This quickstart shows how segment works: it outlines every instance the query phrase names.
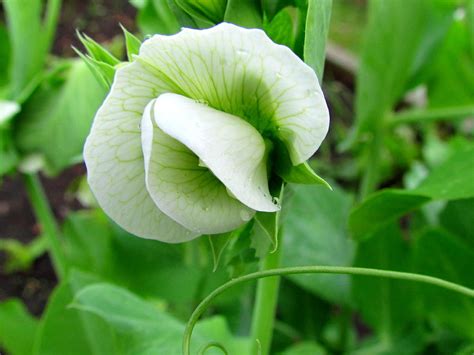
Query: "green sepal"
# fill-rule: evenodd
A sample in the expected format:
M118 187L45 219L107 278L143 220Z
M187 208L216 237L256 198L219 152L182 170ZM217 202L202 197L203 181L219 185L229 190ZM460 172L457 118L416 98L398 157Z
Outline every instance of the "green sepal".
M275 252L278 248L278 238L280 218L281 210L277 212L257 212L254 217L255 223L251 236L251 246L255 251L257 258L264 258L269 253ZM282 205L282 201L284 193L284 183L280 182L277 193L278 195L279 204Z
M111 53L98 43L88 36L77 31L77 35L79 39L86 49L90 57L99 62L102 62L108 64L112 67L120 63L120 60L115 57Z
M110 89L115 73L116 68L104 62L101 62L96 60L90 56L84 54L80 52L77 48L73 47L73 49L78 55L86 64L89 69L93 74L97 80L106 90Z
M297 165L293 165L290 159L287 149L281 143L276 145L277 159L274 159L275 163L274 166L276 174L286 182L288 183L303 184L313 184L322 185L326 187L332 191L332 187L325 180L316 174L307 162Z
M120 26L123 32L125 40L127 55L127 57L129 61L133 61L133 56L139 54L139 49L141 45L141 41L134 35L127 30L124 26L120 24Z

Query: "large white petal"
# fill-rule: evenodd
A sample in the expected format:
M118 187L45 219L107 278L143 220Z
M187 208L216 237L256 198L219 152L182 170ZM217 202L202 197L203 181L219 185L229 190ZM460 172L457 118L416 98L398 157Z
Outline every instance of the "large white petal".
M192 239L199 234L190 231L180 225L159 210L149 195L145 185L144 163L141 143L140 124L143 112L147 104L161 93L171 90L168 85L138 62L134 62L118 69L110 92L97 114L84 148L84 157L88 172L88 182L101 207L115 222L128 231L140 237L149 238L170 242L180 242Z
M156 101L154 107L154 118L159 128L191 149L237 199L254 210L272 212L279 210L278 206L273 203L268 187L268 181L266 168L265 143L258 131L247 122L238 117L215 109L191 99L175 94L168 93L160 96Z
M138 60L158 70L179 89L172 91L203 102L207 102L211 107L245 119L253 125L265 137L275 136L284 142L289 152L293 164L300 164L310 158L319 147L327 132L329 123L329 115L323 94L314 71L297 57L289 48L273 43L263 31L255 29L245 29L224 23L207 30L194 30L186 29L173 36L156 35L143 43Z
M231 231L249 220L255 212L237 200L229 196L224 185L220 182L208 168L200 166L199 158L188 147L161 130L153 120L153 115L168 115L164 118L169 122L182 119L175 116L169 116L166 107L162 107L161 98L175 94L164 94L147 106L142 121L142 140L145 163L147 188L156 205L169 216L187 228L199 234L215 234ZM192 136L195 132L191 117L190 124L185 130ZM192 117L196 112L190 112L184 107L179 107ZM172 105L176 102L168 102ZM156 106L153 114L153 106ZM199 139L198 133L195 139Z

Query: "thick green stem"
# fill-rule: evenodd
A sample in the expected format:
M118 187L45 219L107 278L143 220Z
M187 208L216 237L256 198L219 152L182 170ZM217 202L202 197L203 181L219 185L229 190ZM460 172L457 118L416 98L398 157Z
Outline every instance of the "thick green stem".
M348 274L355 275L372 276L413 281L428 284L444 288L464 295L468 297L474 298L474 290L461 285L457 284L438 278L426 275L402 272L376 269L352 267L322 266L305 266L301 267L293 267L283 268L261 271L249 274L233 279L222 285L209 294L196 308L189 320L184 331L183 344L183 355L190 355L190 345L192 332L196 323L214 299L225 291L232 287L248 281L263 278L295 274L323 273L332 274Z
M380 124L373 132L373 136L371 142L368 144L366 152L366 164L360 187L359 195L359 199L362 200L377 189L378 184L380 180L380 164L381 150L383 146L383 132L384 134L383 126Z
M258 354L265 355L269 353L273 332L275 315L278 296L279 283L280 279L276 276L271 278L261 278L258 282L251 329L252 349L251 354ZM281 254L281 246L272 253L266 256L262 261L260 271L272 270L279 267Z
M48 243L49 251L54 269L58 278L63 278L66 273L66 261L61 246L59 235L59 229L54 216L52 212L40 181L36 174L24 174L24 181L27 193L37 219L45 233Z

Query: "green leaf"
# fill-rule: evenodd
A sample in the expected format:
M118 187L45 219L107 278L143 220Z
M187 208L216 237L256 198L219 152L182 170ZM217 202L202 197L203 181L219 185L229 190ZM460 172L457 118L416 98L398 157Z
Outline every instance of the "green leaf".
M4 5L11 47L11 58L10 62L11 78L11 94L12 98L19 98L25 95L24 89L33 90L31 84L39 81L36 79L42 75L42 71L48 51L52 43L57 20L57 16L60 5L59 1L53 0L49 2L48 11L42 23L43 5L44 1L38 0L5 0Z
M390 341L395 340L408 324L416 320L416 297L414 285L405 281L393 280L378 278L354 276L352 289L355 302L363 318L375 331L378 335ZM403 240L397 224L389 224L370 239L362 242L358 246L356 258L354 265L360 267L367 267L392 270L407 271L411 269L411 261L409 244Z
M349 225L353 237L358 240L369 237L375 232L387 224L396 220L400 217L409 212L418 208L431 199L428 197L422 196L407 190L391 189L384 189L370 196L359 206L352 210L349 219Z
M109 90L112 84L115 73L115 68L108 64L103 62L98 61L88 55L85 55L78 50L74 46L73 49L85 63L98 82L100 83L105 90Z
M217 269L223 253L226 248L233 237L235 237L235 231L216 235L209 235L208 238L211 247L213 258L214 265L213 272Z
M250 0L227 0L227 5L223 21L233 23L239 26L250 28L262 28L262 18L258 2Z
M80 291L76 296L73 304L75 308L95 314L108 322L119 336L122 344L129 354L154 354L158 353L169 354L179 354L181 350L181 345L184 329L184 325L170 315L148 303L126 290L109 284L102 283L89 286ZM225 347L233 340L222 328L225 324L221 321L217 324L210 324L208 320L204 327L204 333L198 326L193 334L192 353L196 352L210 341L222 340ZM204 334L211 331L213 338L210 339ZM245 348L239 348L239 353L246 353ZM216 333L217 325L222 329ZM225 339L222 339L219 333L223 334Z
M4 266L6 273L11 273L17 271L22 271L30 268L35 259L44 254L47 249L47 240L44 235L40 235L28 244L24 244L15 239L0 239L0 251L6 252L7 260Z
M415 192L422 195L429 196L434 199L451 200L465 198L474 197L474 167L474 147L467 147L464 150L458 151L454 154L442 164L431 172L429 176L415 189Z
M124 26L120 25L122 30L124 34L126 47L127 51L127 56L129 61L133 61L133 57L134 55L138 55L140 46L142 42L135 36L127 30Z
M404 2L396 0L371 0L369 4L369 21L365 34L365 39L356 80L356 124L357 138L368 142L373 139L387 113L391 111L404 92L417 68L424 64L420 58L430 59L429 55L420 55L420 51L426 51L422 43L428 43L432 49L439 43L448 27L454 8L450 6L440 6L441 2L426 0ZM432 31L437 28L442 30Z
M206 7L202 1L177 0L173 0L180 8L198 24L199 28L207 28L211 27L217 23L222 22L225 6L222 10L222 14L212 14L212 12L207 11Z
M40 153L44 154L51 170L57 172L69 165L80 160L85 138L89 131L94 114L101 103L105 95L104 89L100 87L86 65L80 61L73 61L66 73L65 81L59 85L55 83L56 77L51 78L49 82L44 83L24 107L18 118L18 126L15 137L20 150L27 153Z
M304 46L304 61L315 70L320 82L322 82L324 68L326 43L328 34L331 15L332 0L309 0L307 11Z
M313 265L324 265L347 266L351 265L354 253L354 245L348 236L346 223L352 201L351 197L341 189L336 187L333 192L320 186L302 186L291 186L296 192L289 202L287 214L284 218L284 230L282 262L284 266ZM350 282L348 276L332 275L305 275L288 277L300 286L330 301L347 305L351 303L350 290Z
M104 321L97 316L81 312L70 307L74 294L87 285L93 282L97 282L97 278L76 271L72 271L68 280L61 283L54 291L49 300L46 310L42 317L38 331L35 340L33 355L58 354L92 354L96 355L105 354L113 354L117 353L116 341L110 328Z
M440 215L440 222L443 227L453 234L457 235L460 238L474 250L474 207L474 197L469 199L465 199L450 201L448 203Z
M145 5L138 11L137 21L139 29L144 35L159 34L172 34L177 33L180 29L180 25L170 8L167 0L145 0Z
M292 11L294 10L291 6L283 9L269 22L264 21L263 28L270 38L275 42L286 46L290 48L293 48L295 40L295 33L293 24Z
M429 229L423 233L416 239L415 248L417 271L463 285L474 289L474 277L472 273L467 271L472 269L472 262L474 258L474 250L460 239L440 229ZM474 339L474 303L472 299L430 286L420 287L425 313L430 320L441 324L447 329L451 329L469 339Z
M13 355L30 355L32 352L34 338L38 328L38 322L33 316L29 314L24 305L20 300L12 299L4 302L0 303L0 346Z
M469 26L470 21L468 8L473 5L466 5L467 15L462 18L455 18L442 44L439 49L427 79L427 90L429 107L438 108L474 105L474 54L472 51L472 37L473 33Z
M422 181L418 187L412 190L384 189L370 196L352 211L349 220L349 225L354 237L360 239L369 236L387 223L395 220L408 212L420 207L425 203L432 200L453 200L474 197L474 162L474 147L467 146L457 151L441 164L433 169L426 179Z
M0 23L0 68L6 68L0 71L0 99L3 98L3 90L5 86L9 84L9 71L5 69L9 67L11 58L10 57L11 50L10 45L8 33L5 27Z
M282 355L306 355L310 354L315 355L323 355L327 354L326 350L319 344L313 341L303 341L291 346L279 354Z
M83 45L86 49L88 53L91 58L98 62L105 63L113 67L114 66L120 63L120 60L115 57L106 49L101 45L91 38L85 34L81 34L78 30L76 34L79 39Z

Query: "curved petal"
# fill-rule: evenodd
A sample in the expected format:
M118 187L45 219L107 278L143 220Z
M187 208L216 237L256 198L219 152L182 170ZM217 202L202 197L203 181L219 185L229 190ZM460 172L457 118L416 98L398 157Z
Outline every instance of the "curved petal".
M245 29L230 24L224 23L206 30L196 30L186 29L173 36L156 35L143 43L138 60L158 70L177 88L174 92L208 104L215 109L229 113L247 120L264 136L275 137L284 142L289 152L292 163L296 165L305 161L313 155L326 135L329 124L329 115L323 94L314 71L297 57L289 48L273 43L263 31L255 29Z
M259 132L248 123L240 118L217 110L188 98L176 94L166 93L158 97L154 106L153 115L157 125L160 129L186 146L198 156L201 160L238 200L254 210L272 212L279 210L278 206L274 204L268 188L265 153L265 143Z
M146 108L142 120L142 140L146 174L146 182L149 193L158 207L169 216L185 227L199 234L215 234L231 231L249 220L255 212L237 200L229 196L224 185L207 168L200 166L199 158L186 146L161 130L154 122L152 108L156 101L152 101ZM175 117L165 117L170 120Z
M141 142L140 125L142 114L147 104L161 93L169 90L167 84L151 73L139 63L135 62L118 69L111 91L96 115L90 134L87 139L84 150L84 157L88 172L88 182L101 207L115 222L128 231L141 237L155 239L168 242L180 242L196 238L197 234L186 229L167 216L158 209L149 195L145 185L144 163Z

